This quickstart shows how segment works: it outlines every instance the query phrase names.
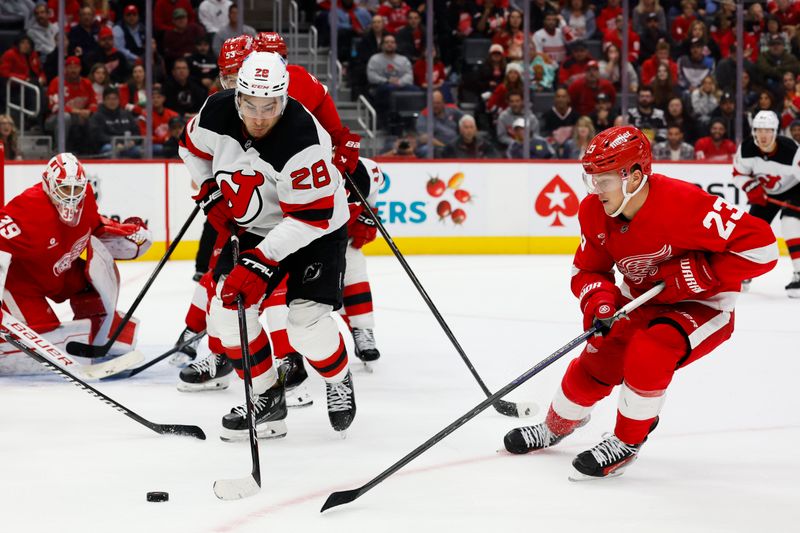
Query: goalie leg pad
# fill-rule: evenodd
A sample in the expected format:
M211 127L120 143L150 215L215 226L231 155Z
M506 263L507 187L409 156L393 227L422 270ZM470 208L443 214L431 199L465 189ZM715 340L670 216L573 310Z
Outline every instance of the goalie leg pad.
M85 275L98 297L105 315L93 336L92 343L96 345L101 345L107 342L115 314L119 292L120 276L113 258L104 245L97 237L91 236L87 251L87 259L85 267ZM78 318L78 311L73 307ZM90 316L85 313L80 316ZM84 301L82 305L87 305Z

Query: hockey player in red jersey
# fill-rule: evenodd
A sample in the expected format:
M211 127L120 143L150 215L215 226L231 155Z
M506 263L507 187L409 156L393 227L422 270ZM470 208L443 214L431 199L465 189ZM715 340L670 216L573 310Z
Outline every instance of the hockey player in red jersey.
M785 288L789 297L800 298L800 210L800 147L790 138L778 135L779 121L778 116L772 111L758 111L752 122L752 138L745 141L738 147L734 160L733 174L734 182L746 193L750 205L750 214L770 223L780 213L782 235L786 242L792 262L794 273L791 281ZM793 204L797 209L783 207L769 202L770 199ZM749 286L749 280L745 280L745 287Z
M208 332L221 340L225 353L236 369L241 370L241 351L235 300L240 294L245 302L250 347L258 435L268 437L284 436L286 411L283 383L274 368L267 338L258 321L262 299L269 296L283 279L287 277L288 339L326 381L329 418L335 431L344 431L352 422L356 411L352 377L347 367L348 356L331 311L340 308L348 209L341 177L331 163L331 138L309 111L288 95L289 78L284 60L276 53L254 52L246 57L238 74L236 90L218 93L209 97L200 113L188 123L181 138L180 154L201 191L194 197L216 229L223 234L231 221L236 223L242 250L239 261L233 265L229 244L221 251L214 272L217 290L209 305ZM246 438L248 432L244 406L239 406L223 417L223 437L227 440Z
M62 153L52 158L45 168L41 182L27 189L0 210L0 279L5 278L1 308L28 325L62 350L70 339L100 345L106 343L110 331L117 326L122 315L115 310L120 280L113 259L132 259L144 253L151 244L150 234L140 219L134 218L118 223L100 216L93 192L80 162L71 153ZM137 320L132 319L113 346L111 354L119 354L132 350L135 344ZM48 299L57 302L69 301L74 313L74 321L62 323L48 303ZM0 349L5 353L16 352L12 346L2 343ZM80 257L85 251L87 255L86 261Z
M663 281L666 288L654 299L588 342L580 355L570 363L543 423L511 430L504 439L506 449L517 454L553 446L588 421L593 406L620 384L615 433L573 459L573 480L618 476L634 460L647 436L655 428L673 372L706 355L730 337L734 326L734 306L743 279L762 275L774 267L779 257L775 238L768 224L687 182L652 173L650 143L641 131L631 126L619 126L596 135L581 160L590 194L580 203L581 242L575 254L571 287L580 304L585 328L606 323L621 306ZM622 276L620 285L615 284L614 266Z

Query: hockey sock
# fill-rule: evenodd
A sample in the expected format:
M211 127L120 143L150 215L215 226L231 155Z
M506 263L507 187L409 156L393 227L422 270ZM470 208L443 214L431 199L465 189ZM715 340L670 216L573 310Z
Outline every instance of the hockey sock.
M186 326L191 330L195 332L199 332L206 329L206 310L208 303L208 299L207 288L198 283L195 288L191 303L186 315L185 322Z
M348 361L348 357L343 337L339 334L339 344L335 351L323 359L319 360L313 360L307 356L306 358L311 366L328 382L339 382L343 379L347 372Z
M270 339L273 347L274 355L277 359L284 359L288 354L297 352L295 351L289 342L288 335L286 329L283 329L275 331L270 331Z
M370 285L368 281L351 284L344 287L343 295L344 311L349 320L349 324L351 328L355 328L370 329L374 328L374 321L372 297Z
M272 359L270 345L266 333L262 330L254 340L250 341L248 345L250 356L251 375L253 379L269 371L272 367ZM229 358L239 377L243 378L242 352L240 346L231 347L226 345L225 352Z
M789 253L792 262L794 272L800 272L800 219L793 216L788 216L784 213L781 219L781 228Z

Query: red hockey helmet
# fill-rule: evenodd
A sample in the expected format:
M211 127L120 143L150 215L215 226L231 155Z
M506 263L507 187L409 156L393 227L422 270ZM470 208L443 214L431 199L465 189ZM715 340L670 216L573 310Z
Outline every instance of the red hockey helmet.
M280 34L276 32L261 32L255 37L254 44L255 50L261 52L272 52L277 53L286 59L288 55L288 49L284 40Z
M645 176L650 175L652 171L652 159L650 142L643 132L634 126L618 126L607 129L596 135L587 148L581 161L586 174L594 175L617 170L623 178L629 177L633 165L638 165Z
M226 83L226 78L236 76L244 60L253 50L253 38L248 35L241 35L226 40L221 47L218 59L218 66L220 70L220 79L224 89L234 88L235 84L235 79Z
M62 221L66 224L73 227L79 223L88 182L83 166L77 158L71 153L62 153L53 157L48 163L42 175L44 190L57 210Z

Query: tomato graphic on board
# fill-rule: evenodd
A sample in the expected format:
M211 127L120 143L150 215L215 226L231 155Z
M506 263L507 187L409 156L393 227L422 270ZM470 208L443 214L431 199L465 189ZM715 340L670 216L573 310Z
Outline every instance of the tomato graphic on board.
M446 183L437 177L439 176L435 176L430 178L426 185L426 189L429 195L433 197L441 197L444 193L446 189Z
M559 213L563 216L570 217L577 215L579 207L579 201L577 196L571 187L557 174L545 186L536 198L535 205L535 209L536 213L543 217L548 217L552 214L556 214L550 226L564 226L559 217Z
M453 210L451 214L451 218L454 224L458 225L463 224L467 216L465 211L460 208L456 208L458 209Z
M449 216L452 212L452 208L450 202L446 200L442 200L437 206L437 213L439 216L440 220L443 220Z
M462 203L468 203L471 199L471 194L467 190L463 189L459 189L454 192L454 196L458 201Z

